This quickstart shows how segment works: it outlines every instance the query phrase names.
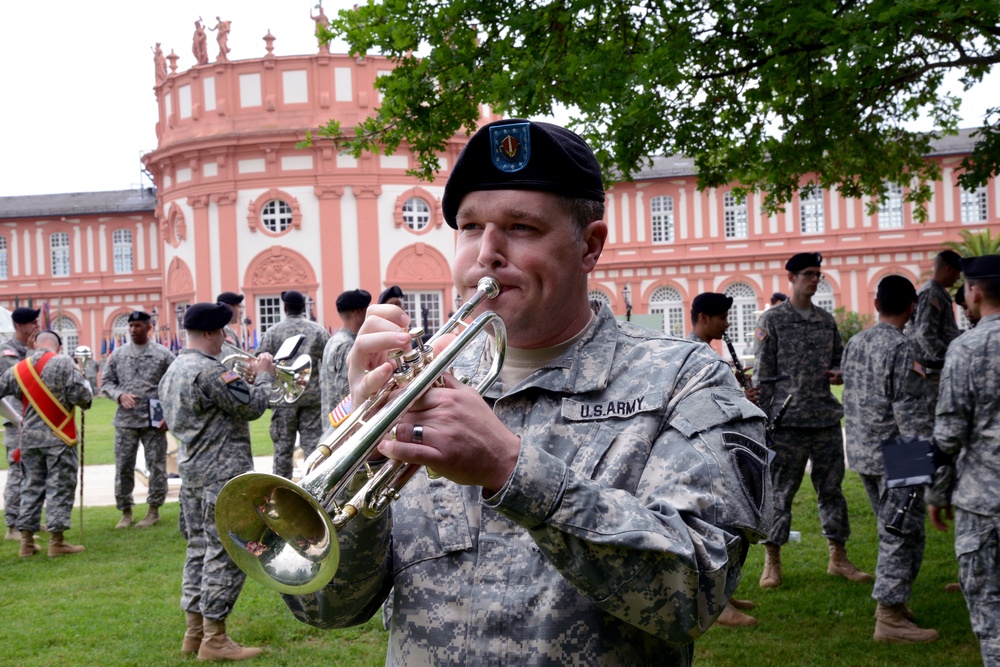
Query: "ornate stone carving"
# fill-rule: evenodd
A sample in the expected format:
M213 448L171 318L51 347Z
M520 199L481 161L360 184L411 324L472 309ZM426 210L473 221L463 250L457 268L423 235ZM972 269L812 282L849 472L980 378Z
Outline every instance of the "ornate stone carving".
M283 285L306 285L309 281L309 274L299 261L292 257L281 254L276 254L261 260L255 267L251 279L253 286Z
M168 286L168 293L173 296L194 293L192 274L183 261L175 257L172 261L169 269L167 282Z

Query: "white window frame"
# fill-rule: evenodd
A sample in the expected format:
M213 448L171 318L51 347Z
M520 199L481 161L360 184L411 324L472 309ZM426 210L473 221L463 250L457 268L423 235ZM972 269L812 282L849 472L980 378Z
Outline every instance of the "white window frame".
M79 333L75 321L71 318L64 315L55 317L51 324L51 328L62 338L62 353L72 356L79 344Z
M423 327L425 335L431 335L441 328L445 320L442 306L443 302L443 292L438 290L422 291L407 290L404 294L403 301L403 308L411 318L411 327Z
M268 329L281 321L283 312L280 295L262 295L255 298L257 329L261 337L264 335Z
M128 274L133 272L133 239L131 230L122 228L114 230L112 234L113 248L113 270L115 274Z
M885 201L880 203L878 210L878 224L880 229L896 229L903 228L904 224L903 213L903 189L901 185L894 183L886 183L886 197Z
M988 218L988 204L987 191L985 187L981 186L973 190L968 190L964 188L960 188L960 196L961 218L962 223L974 223L985 222Z
M825 310L832 315L836 306L832 285L824 280L821 280L817 286L817 289L812 299L812 304Z
M801 234L822 234L825 230L825 222L823 190L817 187L809 187L799 190L799 208L800 230Z
M723 199L724 223L724 230L725 238L730 239L743 239L748 238L748 211L746 197L736 197L731 191L724 194Z
M68 232L54 232L49 238L50 254L52 277L66 277L71 275L70 246L70 240Z
M402 219L405 226L412 231L422 231L430 224L431 216L431 208L427 201L420 197L411 197L402 205Z
M650 296L649 314L661 315L661 328L665 333L682 339L688 329L687 314L685 310L681 294L677 289L670 286L661 286L654 290Z
M727 286L723 293L734 299L729 311L729 319L730 325L728 334L739 355L747 354L752 347L757 318L756 314L759 308L759 298L753 287L743 282L736 282Z
M673 196L668 195L662 195L650 198L651 240L655 244L673 243L675 236L675 213Z
M8 242L6 236L0 236L0 280L5 280L9 278L8 251Z
M290 204L279 198L268 200L261 208L260 217L261 223L268 231L274 234L280 234L288 230L293 224L293 210Z

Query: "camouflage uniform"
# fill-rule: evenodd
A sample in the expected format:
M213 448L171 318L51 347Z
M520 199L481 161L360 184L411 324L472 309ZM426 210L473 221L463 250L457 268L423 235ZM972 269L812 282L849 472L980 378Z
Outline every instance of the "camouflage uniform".
M184 349L160 380L159 390L167 422L179 443L178 468L182 481L180 503L188 534L188 542L182 584L181 608L187 611L197 613L214 620L225 619L233 608L245 580L245 575L224 551L215 526L215 502L220 490L230 478L253 469L248 420L258 419L267 409L273 377L266 373L258 374L251 388L235 373L231 373L215 358L192 349Z
M1000 478L1000 366L996 361L1000 356L1000 313L982 318L977 326L954 341L948 351L942 375L934 432L936 445L948 454L957 454L956 481L950 500L955 509L955 549L959 564L960 583L969 608L972 626L979 640L984 666L993 667L1000 665L1000 495L996 491ZM934 504L941 506L948 504L948 499L933 499Z
M941 370L943 366L946 352L951 342L961 334L956 322L952 298L945 288L933 280L929 280L918 290L918 299L912 320L905 330L908 336L912 336L918 347L918 358L927 370L933 390L928 396L927 408L933 420L936 404Z
M14 451L18 448L19 428L13 423L4 421L4 437L8 466L8 474L4 492L5 522L10 529L16 527L18 509L20 504L21 490L24 477L22 465L14 462ZM0 344L0 373L4 372L11 368L26 357L29 351L27 347L12 337ZM12 407L19 415L22 411L20 402L14 401Z
M811 479L818 496L819 513L824 536L839 543L845 543L850 533L847 504L841 489L845 468L842 430L839 423L843 413L841 405L832 393L825 371L840 367L843 345L833 316L814 304L808 317L801 316L788 300L763 312L758 323L754 351L757 377L761 379L760 407L773 419L788 395L794 396L780 425L773 434L774 459L771 468L774 496L774 519L767 542L780 546L787 542L791 521L792 501L801 484L808 459L812 460ZM770 378L784 378L777 382L765 382Z
M244 347L240 338L236 332L228 325L224 327L224 342L227 344L240 350L244 350ZM226 356L226 352L224 349L221 356Z
M151 426L149 399L158 397L158 383L176 356L163 345L150 341L142 347L129 343L115 349L106 361L102 370L101 392L118 403L122 393L137 395L135 407L130 410L119 404L113 422L115 428L115 488L116 508L121 511L129 510L133 506L134 472L137 453L140 439L143 445L146 464L149 471L149 486L148 503L151 508L159 508L165 501L167 489L166 455L167 449L166 432Z
M45 505L47 526L52 533L60 533L69 529L77 481L78 455L76 446L67 446L42 419L30 403L25 410L20 437L21 458L24 475L17 524L18 529L35 532L39 529L43 504ZM90 387L69 356L57 354L48 361L41 374L41 380L64 407L79 406L86 410L91 405L92 395ZM13 371L9 369L0 376L0 396L14 396L20 402L22 393ZM47 350L36 350L29 356L34 365Z
M882 444L899 435L912 435L929 438L934 427L926 408L927 396L932 390L922 366L916 363L917 351L915 344L893 325L883 322L853 336L845 348L843 361L846 450L849 467L861 476L878 524L879 555L872 597L886 606L904 604L909 600L913 583L919 571L924 554L926 509L922 501L922 487L917 487L921 495L908 512L902 526L903 535L894 535L884 530L898 508L904 505L912 488L887 489L882 454Z
M349 352L353 346L356 335L347 328L341 328L330 338L325 347L319 372L320 376L322 403L322 412L323 420L350 392L347 359ZM324 428L328 424L324 421Z
M292 460L296 434L300 435L300 444L305 455L309 455L322 437L325 425L321 415L321 395L318 369L322 361L324 348L330 336L323 327L301 315L287 315L285 319L271 327L264 335L258 352L276 353L284 340L300 333L305 337L298 353L307 353L311 358L313 371L306 389L298 400L292 404L283 402L273 407L270 432L274 445L274 474L291 479L293 468Z
M765 536L771 509L761 412L744 397L727 365L709 349L614 320L606 306L590 329L557 359L513 387L494 385L486 396L500 420L522 439L520 457L509 481L493 498L483 498L481 487L463 486L419 472L380 519L357 518L340 533L341 561L334 581L316 594L283 597L293 613L303 621L326 628L364 622L388 598L390 636L386 665L498 665L691 664L694 640L709 627L739 583L742 561L750 543ZM489 364L473 349L456 363L459 374L482 375Z

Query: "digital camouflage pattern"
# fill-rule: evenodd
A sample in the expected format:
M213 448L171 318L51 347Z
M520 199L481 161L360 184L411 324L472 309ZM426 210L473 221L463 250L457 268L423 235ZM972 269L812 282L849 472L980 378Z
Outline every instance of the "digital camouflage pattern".
M224 342L229 345L243 351L244 348L239 336L231 326L227 325L224 328ZM223 351L221 356L226 356L226 350Z
M876 516L879 543L875 582L872 597L884 605L904 604L908 601L923 559L925 540L925 510L922 488L915 489L920 496L902 520L902 535L890 534L885 528L893 519L897 510L905 505L913 487L888 489L885 478L881 445L898 435L932 437L933 423L926 408L929 394L934 392L923 367L917 360L917 348L914 342L893 325L882 322L853 336L845 347L843 362L846 450L849 467L861 475L871 506Z
M22 466L14 462L14 451L18 448L19 430L15 424L4 420L4 438L8 467L8 473L4 492L5 522L8 527L16 527L17 509L20 504L21 487L24 479ZM0 343L0 374L11 368L19 361L26 357L29 351L25 345L12 337ZM19 401L9 401L10 406L17 414L21 414L21 405Z
M941 380L934 432L935 442L945 453L958 456L955 463L956 481L950 500L955 509L955 548L959 563L960 582L969 607L972 626L979 640L984 664L991 667L1000 666L1000 616L997 605L1000 595L1000 497L996 490L1000 480L1000 364L1000 313L982 318L975 328L964 333L951 344L947 353ZM943 506L948 499L933 499L934 503Z
M949 344L961 334L956 322L952 298L945 288L933 280L928 280L918 291L916 308L907 332L916 342L919 347L921 361L941 369Z
M164 503L168 487L166 465L167 440L165 432L151 426L149 400L158 398L158 383L176 356L163 345L151 341L140 347L130 342L116 348L109 356L102 368L101 392L116 402L117 406L113 422L115 428L115 496L117 509L123 511L132 508L135 477L134 471L139 443L143 443L144 455L149 475L149 491L147 501L151 507L160 507ZM118 402L122 393L138 396L134 408L128 410Z
M51 532L61 532L69 529L77 481L78 458L75 447L67 446L42 419L29 402L24 411L20 439L21 456L24 478L21 488L21 495L17 523L19 529L35 531L39 529L42 509L44 503L48 528ZM69 356L57 354L48 361L39 377L56 399L65 407L79 406L83 409L90 408L93 393ZM20 403L22 392L11 367L0 375L0 397L13 395ZM29 357L32 364L36 363L47 350L36 350Z
M523 441L520 456L509 482L493 497L484 500L481 489L418 473L387 512L377 520L355 519L339 536L342 560L334 582L313 595L283 597L297 618L320 627L339 627L365 622L385 600L390 634L386 665L496 665L691 664L694 640L710 626L738 585L746 550L767 532L771 506L761 412L745 398L728 366L710 349L616 321L606 306L591 328L557 360L511 388L495 384L487 395L497 416ZM455 368L472 377L485 373L489 363L478 350L467 351Z
M181 608L187 611L196 612L215 620L225 618L233 607L246 578L224 551L215 528L214 513L216 499L224 484L234 476L253 469L253 464L248 421L259 418L268 407L273 376L267 373L259 373L252 388L236 373L228 371L216 358L192 349L183 349L158 384L167 424L179 442L178 467L182 482L180 501L188 542L182 582Z
M323 327L301 315L286 315L285 319L269 328L263 337L258 352L267 352L273 355L287 338L300 334L305 338L299 348L298 354L308 353L312 362L312 372L308 386L299 399L293 404L283 402L273 407L270 429L270 433L274 446L274 474L291 479L293 468L292 458L294 452L296 433L299 437L299 443L306 457L312 452L321 438L325 429L324 415L321 415L320 369L325 346L330 338L329 334Z
M337 331L326 344L319 372L320 376L322 403L322 414L324 419L350 392L347 358L356 338L355 334L345 327ZM324 421L324 427L328 424Z

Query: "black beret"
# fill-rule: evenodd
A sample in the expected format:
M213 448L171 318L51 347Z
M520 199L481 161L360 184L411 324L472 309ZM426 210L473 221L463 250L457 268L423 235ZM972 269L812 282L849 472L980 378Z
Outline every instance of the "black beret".
M344 312L354 310L366 309L371 304L371 296L369 292L359 289L349 291L344 292L336 299L336 307L338 312Z
M958 270L962 270L962 257L954 250L949 249L941 252L937 256L943 264L953 269Z
M793 256L786 262L785 269L791 272L798 272L809 267L819 267L822 263L822 255L819 253L804 253L798 253Z
M788 299L787 295L781 292L774 292L771 296L771 301L785 301Z
M916 289L911 281L903 276L895 275L889 275L882 279L877 286L876 298L882 310L891 315L904 313L908 305L917 301Z
M146 322L151 320L151 315L143 311L134 311L129 314L127 321L130 323L135 321Z
M378 299L378 304L384 304L391 298L397 298L402 299L404 295L400 287L395 284L381 293Z
M961 269L968 280L989 279L995 279L1000 278L1000 255L984 255L979 257L967 258L961 259Z
M954 296L954 302L961 307L966 307L965 290L965 286L963 283L957 290Z
M723 315L727 314L733 302L733 298L720 293L705 292L700 294L695 297L692 303L692 313L695 315L703 313L709 316Z
M184 315L183 321L185 329L190 329L198 331L214 331L224 328L231 320L233 311L227 304L219 303L212 304L208 303L196 303L188 308Z
M594 153L585 141L573 132L553 124L517 119L506 119L483 126L473 135L460 154L445 187L442 204L445 220L452 228L457 228L456 218L462 199L470 192L486 190L530 190L548 192L569 197L605 202L605 196L600 168Z
M21 324L28 324L36 321L40 313L40 309L34 309L23 307L18 307L13 311L11 315L13 322Z
M288 290L281 293L281 300L286 304L290 306L297 306L304 309L306 301L303 294L295 290Z
M223 303L231 305L238 305L242 303L244 299L244 295L227 291L218 295L217 300L218 303Z

